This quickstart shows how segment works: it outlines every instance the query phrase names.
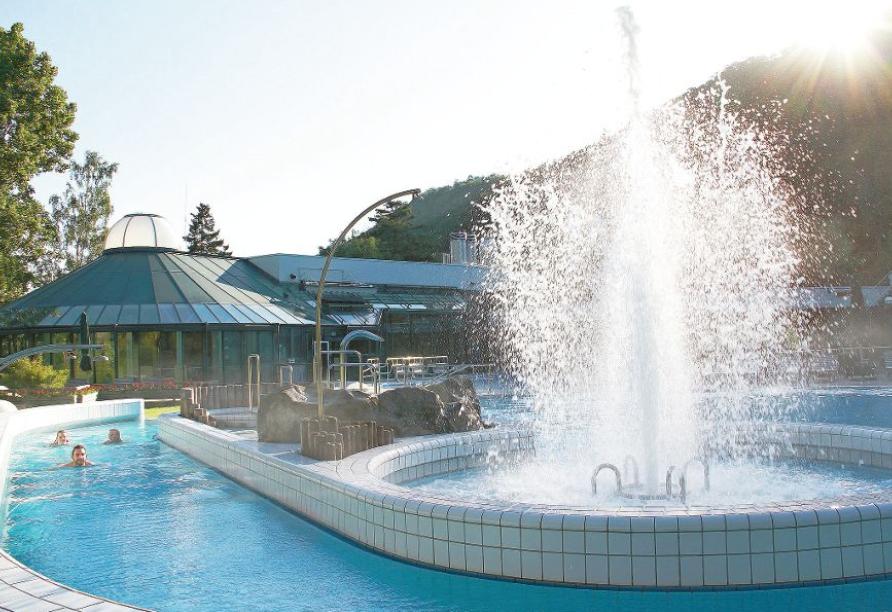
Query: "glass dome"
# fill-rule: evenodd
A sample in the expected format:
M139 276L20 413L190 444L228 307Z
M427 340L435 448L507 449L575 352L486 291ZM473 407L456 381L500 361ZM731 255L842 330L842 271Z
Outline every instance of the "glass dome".
M163 217L154 214L144 213L135 213L124 216L111 227L106 237L104 249L137 248L145 248L179 250L183 247L179 240L174 234L167 222Z

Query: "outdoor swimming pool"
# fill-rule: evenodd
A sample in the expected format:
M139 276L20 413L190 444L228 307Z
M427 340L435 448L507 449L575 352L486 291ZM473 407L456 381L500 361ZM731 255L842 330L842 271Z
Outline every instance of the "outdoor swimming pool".
M629 610L709 608L747 610L884 609L892 596L892 580L818 587L732 592L652 592L597 590L530 585L451 574L398 562L361 549L303 520L153 439L155 425L121 424L125 446L101 446L109 426L94 426L71 430L73 441L88 444L91 459L100 464L88 470L61 470L50 468L66 459L69 449L48 447L52 432L25 435L17 441L10 464L9 501L3 539L4 548L23 562L54 579L80 589L114 599L161 610L310 609L381 610L416 609L573 609L619 607ZM491 416L505 420L523 412L522 406L501 402L487 406ZM841 394L849 405L881 404L874 392Z

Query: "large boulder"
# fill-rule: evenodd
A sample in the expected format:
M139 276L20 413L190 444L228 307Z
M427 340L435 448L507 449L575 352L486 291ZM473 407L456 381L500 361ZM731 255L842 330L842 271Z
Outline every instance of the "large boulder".
M279 442L300 443L300 425L303 419L317 417L318 407L315 395L303 387L294 385L285 387L277 393L263 396L259 407L257 421L258 439L262 442ZM364 393L346 390L324 390L324 404L326 416L336 416L341 423L374 420L373 412L374 404L370 396Z
M480 406L472 381L465 377L449 378L442 383L425 387L402 387L383 392L378 396L375 420L386 427L392 427L398 435L403 436L472 431L484 427L480 417Z
M294 385L282 388L278 393L262 396L258 410L257 423L258 439L263 442L300 442L300 424L303 418L315 416L315 406L307 402L307 398L304 388L300 386Z
M410 436L444 432L444 404L435 393L424 388L418 387L399 387L381 392L377 398L377 408L374 420L380 425L394 429L396 436Z
M444 424L447 432L460 432L481 429L484 425L480 417L481 411L479 400L473 382L470 378L462 376L448 378L440 383L425 387L435 393L444 405Z

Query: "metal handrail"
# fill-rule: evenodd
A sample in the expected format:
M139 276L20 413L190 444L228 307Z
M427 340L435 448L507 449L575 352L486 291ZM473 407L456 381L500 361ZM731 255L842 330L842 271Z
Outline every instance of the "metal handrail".
M622 478L619 470L615 465L608 463L603 463L597 466L591 478L592 491L594 495L597 495L597 478L600 472L605 469L612 471L614 473L616 481L616 491L619 496L623 493Z
M257 410L259 407L261 396L261 377L260 354L250 354L247 359L247 400L249 412L254 412L253 399L254 394L252 386L256 384ZM256 372L256 383L254 381L254 375Z

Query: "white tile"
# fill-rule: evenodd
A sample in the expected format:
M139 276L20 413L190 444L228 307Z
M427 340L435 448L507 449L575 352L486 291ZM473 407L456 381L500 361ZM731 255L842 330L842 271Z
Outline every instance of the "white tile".
M861 521L851 523L844 523L840 524L840 542L842 546L848 546L861 544Z
M483 561L485 573L493 575L502 575L502 552L501 548L485 546L483 548Z
M542 553L537 551L529 551L525 550L521 552L522 574L522 578L533 579L542 579Z
M434 564L443 567L449 567L449 543L444 540L433 539L433 550Z
M655 586L657 583L655 558L652 556L632 556L632 572L633 584L637 586Z
M882 544L867 544L863 546L864 575L872 575L884 573L884 562Z
M697 555L702 554L703 550L702 545L702 532L698 531L693 531L689 532L679 532L679 550L682 555Z
M842 566L841 553L839 548L821 548L820 553L821 570L822 580L842 578Z
M797 536L795 528L781 528L774 530L774 549L776 552L797 551Z
M861 546L852 546L850 547L843 547L841 551L843 572L843 576L847 578L851 577L864 576L863 554Z
M682 556L679 558L680 562L680 582L682 586L703 586L703 557L699 555L694 556Z
M521 559L519 550L507 549L502 549L502 574L505 576L521 578Z
M771 530L754 530L750 532L750 548L753 553L758 553L773 552L773 534Z
M630 555L631 551L631 534L622 532L612 532L608 532L608 551L610 555Z
M426 537L418 537L418 549L419 551L418 560L424 563L433 564L434 560L433 539Z
M680 586L679 561L678 557L673 556L671 557L656 557L655 561L656 565L656 574L658 586Z
M564 552L563 557L563 569L564 581L570 583L577 583L582 584L586 582L586 568L585 555Z
M821 524L819 527L819 541L822 548L838 547L840 544L840 530L838 524Z
M594 584L605 585L609 583L609 578L608 559L607 555L592 555L586 554L586 584Z
M724 555L712 555L703 557L704 577L704 585L715 586L726 585L728 582L727 557Z
M563 554L556 552L543 552L541 556L542 570L542 576L544 580L554 581L559 582L564 580L563 565Z
M862 538L862 542L866 544L877 543L882 542L882 533L880 524L880 520L876 519L874 520L866 520L861 522Z
M466 543L478 545L483 544L482 533L482 525L478 523L464 523L464 539Z
M779 583L784 582L794 582L799 580L798 567L798 556L796 552L776 552L774 557L775 575L775 581Z
M609 571L609 584L619 586L632 584L632 574L631 557L626 555L610 555L608 559Z
M526 550L537 551L542 550L542 533L540 529L521 528L521 549Z
M585 543L585 552L588 554L601 554L606 555L608 551L607 544L607 532L593 532L587 531L584 533Z
M493 525L483 524L482 529L483 544L486 546L501 547L501 535L500 533L502 528Z
M520 529L515 527L501 527L501 546L504 548L512 548L519 549L521 544L520 539Z
M469 545L464 547L465 554L466 568L464 568L468 571L479 573L483 572L483 550L481 546Z
M562 544L564 552L575 553L585 553L585 537L583 531L570 531L564 530L562 533L563 542Z
M820 554L818 550L805 550L798 552L798 572L800 581L816 581L821 579Z
M773 553L763 553L761 554L752 554L751 558L752 576L752 580L754 584L769 584L774 583L775 578L774 557Z
M448 566L453 569L465 570L467 566L465 554L466 552L466 547L464 543L452 542L448 542L448 553L449 561ZM435 548L435 558L436 556L436 546Z
M703 553L707 555L724 554L726 553L726 532L722 531L703 531Z
M751 566L750 554L731 554L727 556L728 583L732 585L744 585L752 583Z

